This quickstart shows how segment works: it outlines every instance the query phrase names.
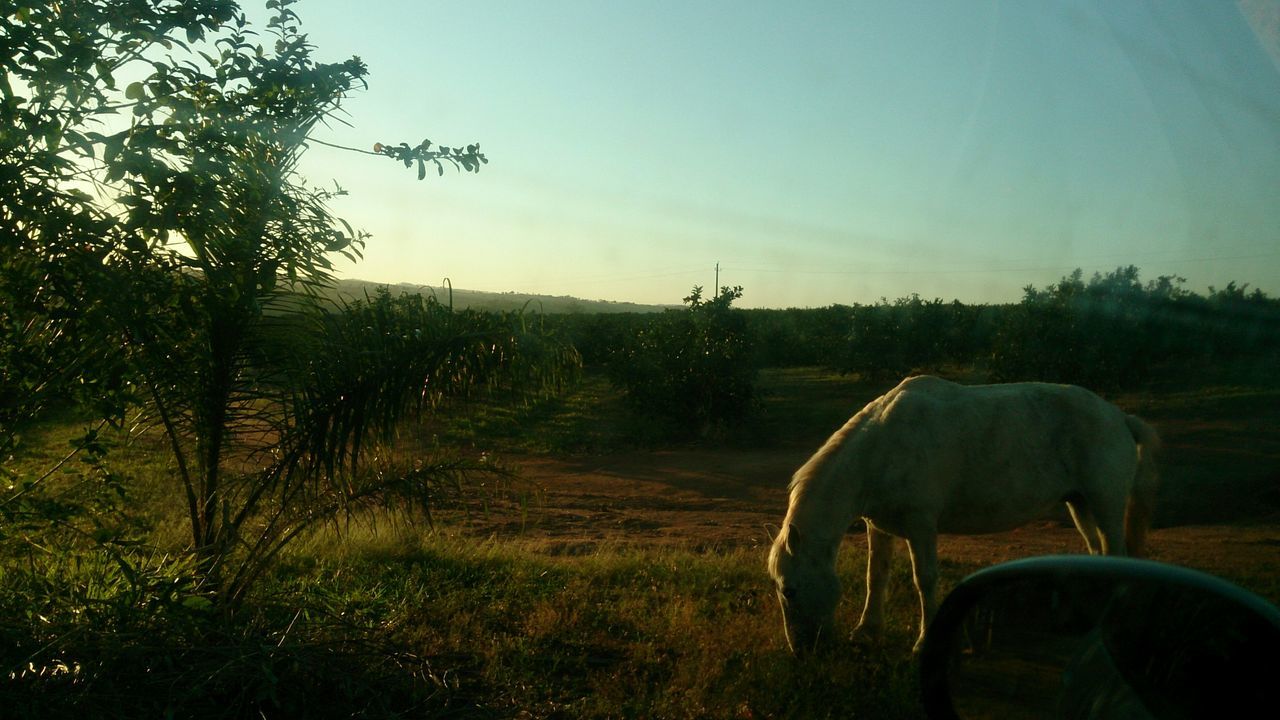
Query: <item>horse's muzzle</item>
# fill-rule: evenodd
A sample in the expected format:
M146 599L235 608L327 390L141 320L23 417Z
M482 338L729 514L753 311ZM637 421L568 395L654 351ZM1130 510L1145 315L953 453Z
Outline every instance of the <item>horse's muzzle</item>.
M825 626L818 625L811 628L799 629L790 627L786 628L786 639L792 654L797 658L802 658L818 651L828 644L831 634Z

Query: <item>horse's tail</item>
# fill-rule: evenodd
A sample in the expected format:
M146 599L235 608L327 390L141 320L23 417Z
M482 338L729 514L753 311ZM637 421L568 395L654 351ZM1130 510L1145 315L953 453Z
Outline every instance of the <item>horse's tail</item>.
M1125 421L1138 446L1139 460L1125 512L1125 539L1127 554L1132 557L1142 557L1145 552L1146 535L1153 516L1158 479L1155 458L1160 446L1159 436L1152 427L1136 416L1128 415Z

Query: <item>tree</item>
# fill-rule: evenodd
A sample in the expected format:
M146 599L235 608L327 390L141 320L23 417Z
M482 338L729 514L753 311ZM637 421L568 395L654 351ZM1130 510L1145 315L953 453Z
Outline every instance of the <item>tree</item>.
M667 311L653 318L610 362L608 370L612 382L623 388L630 404L640 415L658 423L660 432L684 436L700 434L717 425L731 425L744 419L754 398L754 385L757 372L744 318L730 307L732 302L742 296L742 287L723 287L713 299L704 300L701 287L696 286L684 301L686 309Z
M1166 275L1143 285L1138 267L1125 265L1105 274L1095 273L1087 282L1080 269L1041 290L1027 285L1021 304L1008 308L990 357L993 375L1000 380L1036 379L1080 384L1099 390L1113 390L1146 382L1160 369L1174 362L1183 367L1206 360L1212 347L1211 332L1227 318L1232 325L1236 319L1220 314L1213 318L1205 310L1204 300L1181 287L1182 279Z
M164 433L176 464L174 483L187 507L196 572L213 597L234 607L282 546L317 521L360 506L406 496L461 466L374 468L359 462L372 443L389 438L400 419L441 397L485 383L522 378L548 381L575 356L521 328L518 318L487 319L379 298L342 310L321 300L337 256L358 259L367 237L331 214L326 203L343 190L309 187L297 174L297 164L316 130L364 80L367 70L358 57L334 64L315 63L290 0L267 1L275 12L264 35L257 34L232 1L89 0L23 5L6 13L0 158L0 294L14 303L0 319L10 354L51 337L74 359L60 376L86 382L99 411L118 421L133 403ZM420 180L428 163L476 173L486 160L476 145L454 148L420 144L375 145L374 153L417 168ZM39 411L40 393L23 391L58 383L24 378L9 411L10 427ZM118 88L117 75L143 78Z
M986 343L979 309L963 305L957 300L947 303L938 297L928 302L913 294L891 302L883 298L874 305L853 307L840 368L843 372L856 372L878 380L899 379L913 373L941 372L948 366L971 364Z

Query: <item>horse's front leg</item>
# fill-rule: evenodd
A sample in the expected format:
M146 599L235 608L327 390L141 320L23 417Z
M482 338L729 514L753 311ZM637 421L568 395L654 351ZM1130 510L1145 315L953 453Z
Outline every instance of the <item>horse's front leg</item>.
M865 605L859 622L853 633L854 640L869 640L878 638L884 630L884 608L887 597L892 557L894 552L894 536L876 529L869 521L867 525L868 553Z
M907 537L912 563L914 581L920 602L920 632L912 651L919 653L922 648L927 627L931 621L938 604L936 596L938 575L937 556L937 533L935 527L931 526L915 528Z

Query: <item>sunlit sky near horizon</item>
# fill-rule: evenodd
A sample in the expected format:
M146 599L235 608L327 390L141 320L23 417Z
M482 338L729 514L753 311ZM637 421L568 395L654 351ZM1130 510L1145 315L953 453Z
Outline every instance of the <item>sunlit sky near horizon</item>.
M1047 285L1080 266L1087 274L1137 264L1144 277L1182 275L1194 291L1235 280L1280 295L1280 4L1274 0L1130 2L601 2L453 2L306 0L295 7L322 61L358 55L370 66L369 88L347 100L348 122L315 133L327 142L370 149L374 142L479 143L491 162L478 174L429 174L425 182L388 160L314 146L303 168L312 182L348 188L334 211L373 235L360 264L341 268L343 277L467 288L650 303L678 303L693 285L726 285L743 285L745 307L827 306L919 294L976 303L1016 300L1025 284ZM251 17L265 18L260 2L246 1Z

